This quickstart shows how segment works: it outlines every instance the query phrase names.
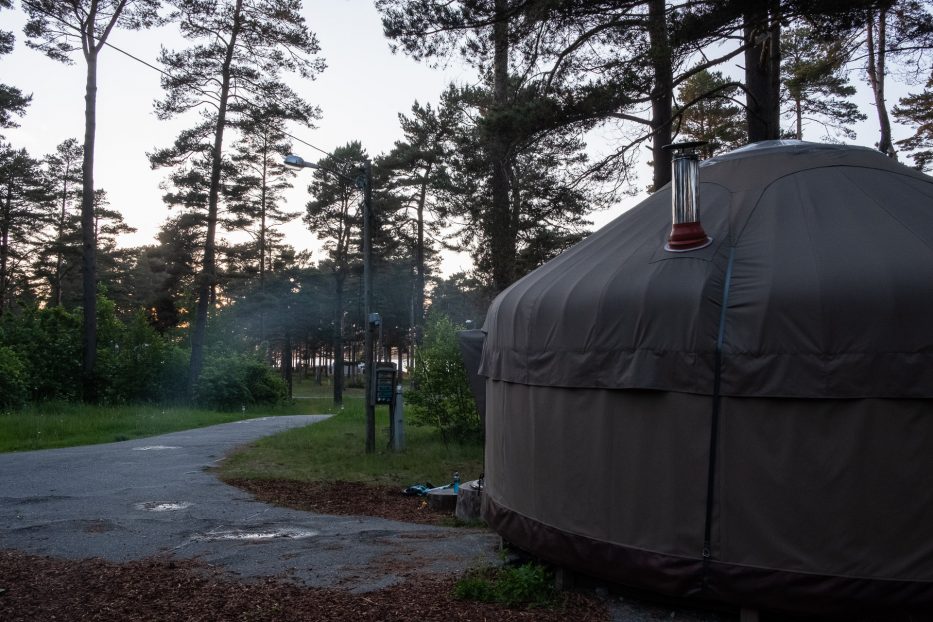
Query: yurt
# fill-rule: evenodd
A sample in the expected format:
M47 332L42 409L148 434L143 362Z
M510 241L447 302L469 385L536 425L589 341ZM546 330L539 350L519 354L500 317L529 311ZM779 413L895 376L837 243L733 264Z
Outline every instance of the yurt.
M486 319L480 373L485 376L486 474L483 517L507 541L561 567L636 588L739 605L816 613L933 609L933 179L867 148L788 141L758 143L689 167L691 158L682 154L685 174L571 249L513 284L492 303Z

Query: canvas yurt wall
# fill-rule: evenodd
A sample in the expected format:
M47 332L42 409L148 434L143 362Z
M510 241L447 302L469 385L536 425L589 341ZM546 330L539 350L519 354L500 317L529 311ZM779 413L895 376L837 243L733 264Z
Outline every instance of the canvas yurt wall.
M700 168L700 215L713 244L695 251L674 253L664 249L671 222L670 185L500 294L489 310L480 372L486 377L486 519L504 538L540 557L591 575L668 594L803 611L930 608L933 603L933 180L867 148L780 141L754 145L704 162Z

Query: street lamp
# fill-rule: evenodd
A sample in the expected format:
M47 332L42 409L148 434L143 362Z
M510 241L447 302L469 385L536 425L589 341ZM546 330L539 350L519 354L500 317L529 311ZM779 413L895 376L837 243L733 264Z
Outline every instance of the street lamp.
M288 155L284 161L285 165L295 168L308 168L321 170L354 183L357 188L363 191L363 282L364 316L367 326L364 335L364 363L365 367L364 382L366 426L365 453L375 453L375 401L373 389L374 370L373 343L372 284L372 237L371 232L372 214L372 165L370 160L365 160L356 178L352 178L338 171L329 169L308 161L296 155Z

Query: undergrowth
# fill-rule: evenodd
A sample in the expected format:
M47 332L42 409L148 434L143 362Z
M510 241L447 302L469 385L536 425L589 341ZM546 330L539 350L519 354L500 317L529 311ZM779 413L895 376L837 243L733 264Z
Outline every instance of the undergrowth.
M454 596L458 599L502 604L510 607L549 608L558 605L558 594L554 586L553 572L541 564L531 562L516 566L510 566L499 568L486 568L470 571L454 586Z

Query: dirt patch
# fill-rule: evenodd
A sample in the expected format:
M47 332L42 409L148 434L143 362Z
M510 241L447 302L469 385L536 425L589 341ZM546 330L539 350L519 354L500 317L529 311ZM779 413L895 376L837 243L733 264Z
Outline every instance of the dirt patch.
M451 513L432 510L422 497L410 497L402 494L401 489L389 486L364 484L338 481L334 482L302 482L283 480L224 479L226 483L245 490L262 502L304 511L335 515L373 516L398 521L431 525L448 524L454 519Z
M8 622L64 620L126 621L174 620L201 621L251 620L300 621L430 621L486 620L509 621L608 620L607 610L599 600L579 594L568 594L562 606L553 610L524 610L456 600L451 595L456 578L452 576L429 576L358 596L340 590L305 588L283 580L271 578L256 582L237 581L212 568L188 561L153 559L117 565L97 559L75 561L33 556L11 551L0 551L0 619Z

